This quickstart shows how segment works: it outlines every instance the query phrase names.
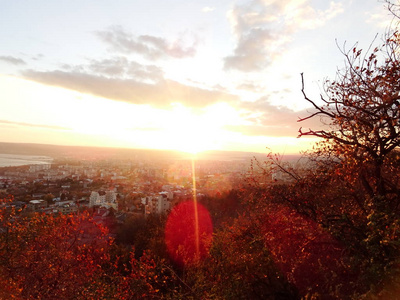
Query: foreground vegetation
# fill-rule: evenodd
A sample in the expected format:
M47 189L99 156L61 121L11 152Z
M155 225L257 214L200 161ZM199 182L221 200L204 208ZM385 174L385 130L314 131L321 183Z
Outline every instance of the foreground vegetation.
M278 169L292 177L291 183L263 185L256 177L226 194L196 202L190 201L177 205L168 216L149 216L146 220L130 219L115 228L115 237L111 236L106 228L94 222L88 212L72 216L38 214L25 216L4 207L0 212L0 299L251 299L395 299L400 292L400 184L398 175L400 171L400 85L399 34L396 26L386 34L384 44L365 53L355 47L343 52L347 62L334 81L327 81L324 93L318 101L308 98L302 76L304 98L314 107L315 111L301 120L320 117L325 126L320 129L300 130L300 136L307 135L321 137L322 141L309 155L309 169L301 172L283 163L278 156L270 155L266 162L259 164L265 175ZM387 3L397 21L398 5Z

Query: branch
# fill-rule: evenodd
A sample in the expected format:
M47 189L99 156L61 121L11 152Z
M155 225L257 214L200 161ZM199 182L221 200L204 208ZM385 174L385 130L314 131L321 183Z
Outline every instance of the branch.
M312 104L315 109L317 109L317 113L313 114L313 115L299 120L299 122L310 118L318 114L321 114L326 115L332 118L334 118L334 116L332 113L328 113L330 112L324 110L323 107L318 106L314 101L307 97L305 90L304 77L302 72L301 74L302 88L301 90L305 100ZM322 99L326 102L323 98Z

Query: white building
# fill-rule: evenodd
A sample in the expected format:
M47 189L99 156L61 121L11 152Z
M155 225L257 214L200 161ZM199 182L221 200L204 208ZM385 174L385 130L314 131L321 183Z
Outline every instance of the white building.
M115 192L113 191L107 191L105 195L105 201L108 203L116 203L117 201L117 196Z
M97 191L92 191L89 200L89 207L97 206L110 207L115 208L113 209L118 210L117 196L115 192L113 191L106 191L108 192L103 191L95 192Z
M161 195L166 195L164 196L168 198L167 199L171 201L173 198L173 192L171 191L165 191L158 193Z
M45 170L49 170L51 168L51 164L36 164L34 165L30 165L29 168L29 172L31 172L31 173L40 171Z
M168 211L171 207L171 203L166 193L160 193L159 195L149 196L145 197L141 199L141 203L145 206L145 215L156 213L154 214L160 214L167 213Z
M45 200L39 199L41 200L32 200L28 202L27 208L32 211L39 211L46 208L47 206L47 202Z
M100 204L99 197L99 193L95 191L92 191L89 199L89 207L94 207L92 206L98 205Z

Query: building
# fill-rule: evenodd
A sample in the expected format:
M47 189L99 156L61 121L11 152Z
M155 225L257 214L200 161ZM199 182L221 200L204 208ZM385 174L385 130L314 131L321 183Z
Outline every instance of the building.
M29 201L29 202L27 206L27 210L28 209L32 211L40 211L46 208L47 206L47 202L44 200L33 200Z
M78 207L74 201L64 201L56 203L55 208L58 212L65 214L69 214L74 213L78 211Z
M171 202L166 193L160 193L159 195L149 196L145 197L141 199L141 203L145 206L145 215L152 214L163 214L168 212L171 207Z
M36 164L34 165L30 165L29 168L29 172L33 173L36 172L42 171L45 170L49 170L51 168L51 164Z
M116 210L118 210L118 206L117 197L116 193L113 191L106 191L108 192L103 191L95 192L97 191L92 191L89 200L89 207L99 206L106 207L111 207Z
M100 199L100 195L99 192L93 191L92 190L89 200L89 207L94 207L92 206L100 205L101 203Z

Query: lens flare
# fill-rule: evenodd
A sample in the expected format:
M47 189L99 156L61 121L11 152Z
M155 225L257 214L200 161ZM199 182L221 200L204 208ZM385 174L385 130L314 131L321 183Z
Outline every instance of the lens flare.
M172 260L179 265L184 266L198 261L207 257L209 249L211 244L213 228L210 215L207 209L202 205L193 201L186 201L175 206L168 217L165 230L165 237L167 250Z

